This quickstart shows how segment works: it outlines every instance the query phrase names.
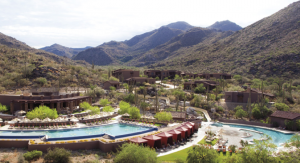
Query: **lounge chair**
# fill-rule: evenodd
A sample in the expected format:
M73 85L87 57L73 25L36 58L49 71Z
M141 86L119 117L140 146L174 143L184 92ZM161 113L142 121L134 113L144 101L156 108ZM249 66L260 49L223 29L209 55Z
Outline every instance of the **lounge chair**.
M8 129L12 129L12 124L10 124L10 127L9 125Z
M39 129L42 129L42 125L41 126L40 124Z

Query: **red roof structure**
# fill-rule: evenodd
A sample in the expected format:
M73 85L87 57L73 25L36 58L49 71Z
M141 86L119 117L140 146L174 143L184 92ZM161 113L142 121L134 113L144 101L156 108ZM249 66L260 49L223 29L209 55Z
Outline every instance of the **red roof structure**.
M148 143L148 146L155 148L156 147L161 148L161 139L163 138L153 135L148 136L142 138L148 140L147 145Z
M191 134L193 130L193 127L187 124L186 124L181 127L183 127L188 129L188 135L192 135Z
M189 129L187 129L184 127L179 127L175 129L181 132L181 137L184 138L185 138L185 133L189 131L187 130ZM187 134L188 134L189 133L187 133Z
M299 113L284 111L276 111L271 115L269 116L271 117L275 117L279 118L292 120L298 118L300 115Z
M173 144L173 137L172 139L173 135L166 132L165 132L155 135L162 138L161 140L162 144L164 144L166 147L169 142L169 144Z
M133 138L128 141L139 144L143 143L147 143L148 141L148 140L140 138L141 137L136 137L138 138Z
M181 132L177 130L171 130L167 132L173 135L173 140L178 141L176 140L181 140Z

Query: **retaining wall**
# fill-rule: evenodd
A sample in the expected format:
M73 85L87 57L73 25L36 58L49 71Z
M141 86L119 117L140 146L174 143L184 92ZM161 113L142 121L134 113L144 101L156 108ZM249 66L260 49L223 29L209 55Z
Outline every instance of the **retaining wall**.
M0 140L0 148L13 148L11 147L18 148L28 148L28 146L29 140L17 140L19 141L13 140Z
M259 126L268 127L272 127L272 124L267 124L259 122L248 121L242 120L236 120L222 119L218 119L218 121L228 123L232 123L243 124L250 125Z

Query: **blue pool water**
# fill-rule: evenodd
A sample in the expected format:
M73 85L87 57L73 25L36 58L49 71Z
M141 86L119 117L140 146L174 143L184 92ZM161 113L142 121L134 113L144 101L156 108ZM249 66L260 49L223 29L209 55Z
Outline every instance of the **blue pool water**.
M117 124L112 124L101 126L92 127L86 128L71 129L59 130L53 130L45 131L41 130L35 131L0 131L0 136L33 136L46 135L50 138L59 138L78 137L82 136L93 135L108 134L114 136L129 134L134 133L141 132L149 130L154 128L152 128L143 126L139 126L123 124L115 123Z
M225 124L231 127L246 129L257 131L261 132L271 137L272 138L272 142L278 146L282 143L284 143L288 141L293 135L294 134L287 134L280 132L272 130L256 127L240 125L231 125ZM262 135L257 133L251 132L249 133L254 136L248 138L244 138L250 140L255 139L260 139ZM220 123L216 124L220 126L217 127L221 127L224 126Z

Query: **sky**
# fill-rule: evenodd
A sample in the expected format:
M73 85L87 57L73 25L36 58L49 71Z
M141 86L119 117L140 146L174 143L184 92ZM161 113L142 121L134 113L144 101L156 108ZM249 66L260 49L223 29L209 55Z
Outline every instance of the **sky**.
M229 20L243 27L243 28L265 17L269 16L286 7L297 0L0 0L0 32L4 34L15 38L34 48L39 48L51 45L55 43L68 47L78 48L89 46L97 46L101 44L112 40L119 41L128 40L136 35L151 31L167 24L179 21L184 21L194 26L201 27L206 27L211 25L217 21Z

